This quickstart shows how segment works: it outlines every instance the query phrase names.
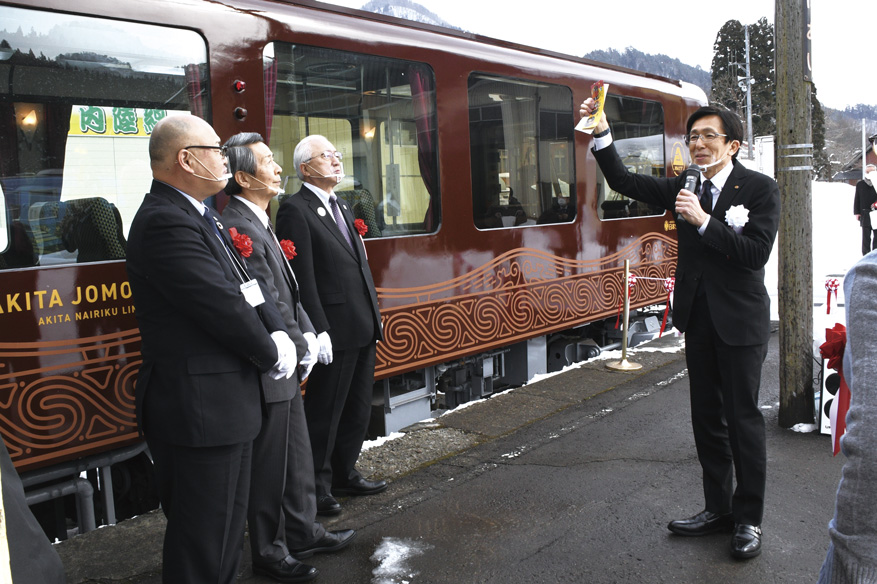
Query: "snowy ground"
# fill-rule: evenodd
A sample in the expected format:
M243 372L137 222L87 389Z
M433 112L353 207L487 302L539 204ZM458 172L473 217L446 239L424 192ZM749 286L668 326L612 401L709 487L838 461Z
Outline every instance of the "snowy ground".
M814 352L818 356L818 346L824 341L825 329L830 328L836 323L845 323L843 308L844 304L842 284L844 275L861 257L861 228L852 213L855 188L847 184L812 182L813 232L812 236L813 280ZM778 245L775 244L769 261L766 267L766 285L771 298L771 320L779 320L778 301ZM826 279L837 278L840 284L836 299L832 297L830 314L826 314ZM363 450L378 446L388 440L393 440L404 435L398 432L388 436L365 442ZM584 362L571 364L561 371L536 376L527 383L533 383L583 365ZM603 352L598 359L615 360L621 359L621 350ZM679 342L674 346L657 350L678 351L683 347L683 339L679 336ZM457 409L468 407L483 400L474 400L461 405ZM388 552L388 558L395 558L397 554ZM798 431L812 431L812 427L808 427ZM650 350L640 347L637 351Z
M861 228L852 213L855 188L850 185L838 183L812 182L813 266L814 337L821 338L824 334L824 329L837 322L844 323L842 277L861 257ZM781 317L778 311L778 242L774 247L771 258L766 267L766 285L771 298L771 318L778 321ZM832 295L830 316L826 314L826 280L830 277L836 277L840 283L837 300Z

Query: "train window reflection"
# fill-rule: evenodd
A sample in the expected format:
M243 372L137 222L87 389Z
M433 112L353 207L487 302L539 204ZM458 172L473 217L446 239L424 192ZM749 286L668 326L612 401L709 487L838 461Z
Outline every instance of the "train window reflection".
M3 192L2 186L0 186L0 255L7 250L9 246L8 228L7 217L7 209L5 196Z
M325 135L344 156L345 179L334 191L350 205L356 218L363 220L368 228L363 238L385 237L429 233L437 230L440 220L434 78L432 70L423 64L327 49L276 42L265 47L264 56L268 141L276 159L290 180L284 196L292 196L302 187L292 163L295 145L305 136L315 134Z
M0 269L20 268L125 258L125 232L151 182L147 141L156 122L165 116L184 112L209 117L205 42L197 33L170 28L2 6L0 10L0 76L5 80L0 93L0 186L5 194L6 238L0 229Z
M474 223L477 227L485 229L573 221L576 209L573 136L572 93L567 87L473 73L469 80L469 109Z
M664 118L661 103L614 95L608 95L604 109L611 125L613 141L622 159L630 172L660 177L666 176L664 153ZM597 170L598 198L598 216L602 219L615 219L633 217L664 215L664 208L636 201L610 189L598 166Z

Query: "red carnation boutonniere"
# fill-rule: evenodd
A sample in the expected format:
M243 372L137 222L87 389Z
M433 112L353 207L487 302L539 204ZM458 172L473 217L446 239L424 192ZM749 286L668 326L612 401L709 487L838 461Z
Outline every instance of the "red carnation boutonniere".
M355 219L354 224L357 231L361 237L365 235L368 231L368 227L365 223L363 219Z
M232 227L228 229L234 245L242 257L247 258L251 256L253 251L252 240L249 236L238 232L236 228Z
M280 246L287 260L291 260L297 255L295 247L293 242L285 239L280 241Z

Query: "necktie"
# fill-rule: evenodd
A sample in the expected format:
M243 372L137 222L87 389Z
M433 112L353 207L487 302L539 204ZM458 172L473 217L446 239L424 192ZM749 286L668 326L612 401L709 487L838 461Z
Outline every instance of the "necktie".
M342 235L352 250L354 248L352 240L345 221L340 211L337 201L337 196L333 194L330 197L330 205L337 225Z
M221 235L215 221L209 213L209 207L205 207L203 214L205 220L212 229L212 230L220 239L224 243L225 243L221 236Z
M713 193L712 192L712 185L711 181L707 180L702 184L702 192L700 198L700 202L703 209L707 214L711 214Z

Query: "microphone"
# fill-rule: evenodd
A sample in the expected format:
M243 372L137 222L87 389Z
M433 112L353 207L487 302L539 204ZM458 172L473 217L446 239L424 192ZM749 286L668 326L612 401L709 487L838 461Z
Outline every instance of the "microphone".
M723 157L716 161L712 163L703 166L691 165L696 167L702 171L704 171L710 168L719 164L724 160L725 156L723 156Z
M219 182L226 181L232 178L232 174L227 172L219 177L218 177L205 165L198 158L192 154L193 158L214 178L210 178L196 174L195 175L194 170L192 173L195 177L212 182Z
M249 190L260 190L267 189L273 191L276 196L284 193L284 189L282 187L280 188L265 183L253 175L250 175L252 179L265 186L259 188L253 189L252 188Z
M701 167L693 163L683 172L684 180L683 190L684 189L694 193L701 170ZM677 222L685 223L686 221L681 214L677 214Z
M342 174L331 174L327 175L320 172L313 168L310 164L306 164L310 169L320 176L324 178L336 178L336 184L341 183L344 177L343 170L342 166Z
M226 181L232 178L232 175L229 173L227 173L218 177L208 169L207 170L214 178L205 177L205 176L198 175L193 172L193 176L205 180L213 182L221 182Z

